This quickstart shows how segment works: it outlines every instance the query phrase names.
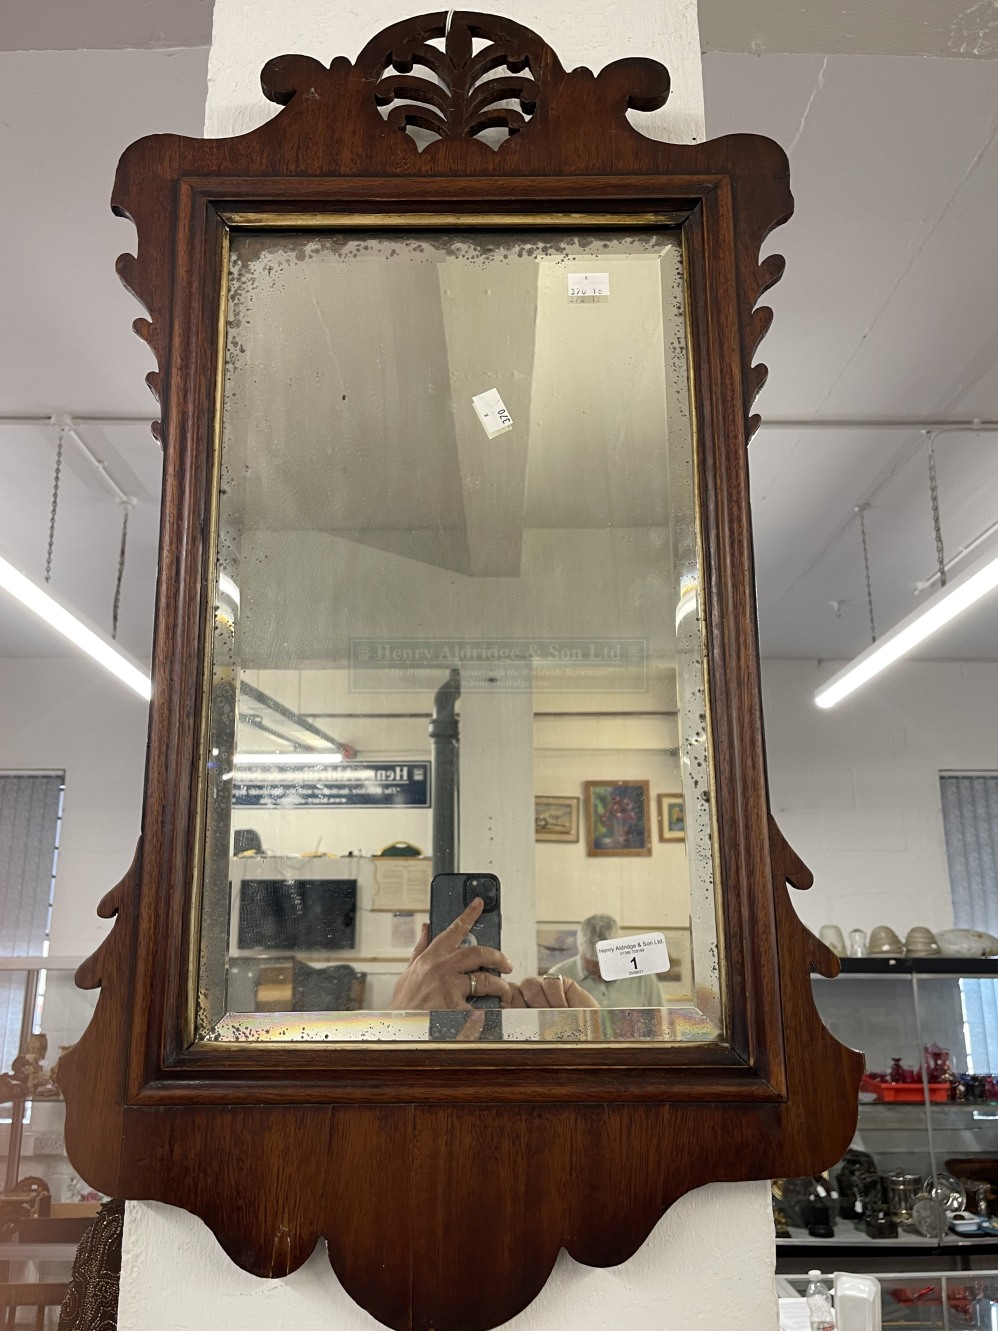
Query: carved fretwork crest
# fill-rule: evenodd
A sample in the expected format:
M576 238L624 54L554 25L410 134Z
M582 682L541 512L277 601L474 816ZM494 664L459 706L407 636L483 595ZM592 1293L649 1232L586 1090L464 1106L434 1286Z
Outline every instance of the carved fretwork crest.
M544 44L524 28L485 16L450 13L443 39L425 40L420 33L390 48L375 90L375 99L390 126L408 132L419 129L437 138L479 137L492 130L489 140L496 147L523 128L535 110L538 92L533 67ZM416 68L427 71L426 75L413 72Z

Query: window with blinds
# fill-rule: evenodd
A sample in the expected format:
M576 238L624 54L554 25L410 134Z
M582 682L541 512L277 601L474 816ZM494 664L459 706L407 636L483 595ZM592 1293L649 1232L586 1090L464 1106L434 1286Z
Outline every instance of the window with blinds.
M64 773L0 774L0 956L38 956L46 951L50 927L64 787ZM0 970L0 1038L3 1042L2 1068L8 1071L33 1014L24 1013L24 972Z
M955 926L998 934L998 773L944 774L940 776L943 821ZM964 979L961 984L972 1072L985 1075L998 1073L998 982L988 979Z

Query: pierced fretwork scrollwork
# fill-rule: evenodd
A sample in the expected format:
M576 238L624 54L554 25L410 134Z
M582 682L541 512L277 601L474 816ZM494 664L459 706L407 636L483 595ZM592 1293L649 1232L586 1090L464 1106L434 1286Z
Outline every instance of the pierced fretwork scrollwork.
M533 72L544 44L533 34L518 25L479 15L452 12L437 36L425 37L422 33L392 47L387 54L375 90L375 99L390 126L402 131L422 130L437 138L480 137L493 130L488 140L496 147L526 126L536 107L538 86ZM417 67L428 72L428 76L413 72ZM423 135L412 134L419 144Z

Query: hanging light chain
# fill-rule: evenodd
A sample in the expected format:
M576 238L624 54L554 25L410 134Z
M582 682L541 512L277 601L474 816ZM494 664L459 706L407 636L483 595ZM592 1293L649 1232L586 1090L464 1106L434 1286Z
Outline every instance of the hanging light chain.
M61 427L58 432L58 439L54 472L52 493L44 580L46 584L50 582L60 485L64 443L65 429Z
M930 497L940 586L944 587L947 581L940 513L938 486L934 448L934 433L926 431Z
M855 510L858 515L860 528L865 575L867 598L867 604L871 636L871 641L875 643L877 638L873 604L872 587L867 538L865 523L865 512L869 509L869 504L862 504L857 506Z
M122 511L122 522L117 573L112 610L112 641L117 639L120 604L123 578L125 566L129 515L133 504L122 501L119 505Z

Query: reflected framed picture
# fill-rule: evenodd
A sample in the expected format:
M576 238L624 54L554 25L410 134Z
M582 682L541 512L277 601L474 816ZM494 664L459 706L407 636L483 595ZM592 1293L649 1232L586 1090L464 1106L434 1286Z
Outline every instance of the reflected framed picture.
M579 797L535 796L535 840L539 842L557 842L574 843L579 841Z
M646 856L652 853L649 819L650 793L648 780L627 781L586 781L585 786L585 806L587 833L587 854L591 856Z
M658 838L660 842L683 841L686 835L684 802L682 794L660 793L657 798L658 816Z

